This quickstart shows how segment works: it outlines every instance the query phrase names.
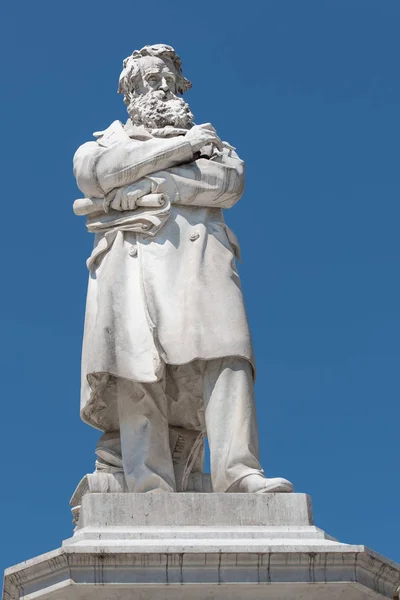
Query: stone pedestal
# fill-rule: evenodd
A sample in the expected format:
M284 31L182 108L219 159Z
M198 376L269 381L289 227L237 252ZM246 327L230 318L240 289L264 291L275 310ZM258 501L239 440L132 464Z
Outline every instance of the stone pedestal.
M353 600L386 598L399 599L400 566L364 547L342 544L314 526L310 498L303 494L133 494L93 493L83 497L79 523L73 537L64 541L61 548L8 569L5 575L4 600L95 600L219 600L272 599L276 600L329 599Z

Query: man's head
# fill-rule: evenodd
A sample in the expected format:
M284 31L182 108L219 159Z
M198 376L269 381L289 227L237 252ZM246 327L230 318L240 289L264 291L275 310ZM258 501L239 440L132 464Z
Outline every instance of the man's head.
M193 116L188 106L178 94L182 94L191 87L191 83L183 77L180 59L172 47L160 44L150 46L146 46L139 51L134 51L132 55L125 59L123 65L123 70L120 76L118 93L124 93L124 101L133 123L137 125L143 125L148 128L160 128L169 125L182 128L190 128L193 124Z

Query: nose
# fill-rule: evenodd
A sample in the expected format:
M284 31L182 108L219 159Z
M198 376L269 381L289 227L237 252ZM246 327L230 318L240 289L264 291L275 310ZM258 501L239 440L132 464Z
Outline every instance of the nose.
M161 80L160 84L159 89L163 90L165 92L169 91L169 87L167 82L165 78L163 77Z

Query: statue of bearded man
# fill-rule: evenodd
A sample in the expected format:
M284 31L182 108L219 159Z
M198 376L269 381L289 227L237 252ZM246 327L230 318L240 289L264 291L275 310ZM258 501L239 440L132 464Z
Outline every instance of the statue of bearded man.
M236 263L240 251L236 237L225 223L222 210L230 208L240 199L244 184L244 165L230 144L221 141L211 124L195 125L190 109L181 96L192 84L182 76L181 61L172 47L163 44L144 47L125 59L119 85L130 117L125 125L116 120L107 130L95 133L96 140L83 144L74 156L74 175L86 198L75 203L75 213L87 215L87 229L95 234L94 250L88 260L89 278L82 358L81 416L84 421L104 432L97 448L97 471L123 474L125 492L166 492L196 490L189 484L195 473L202 473L202 436L208 435L213 492L292 492L293 485L283 478L266 478L259 462L258 438L253 393L254 362L250 335ZM187 440L191 440L183 474L177 468Z

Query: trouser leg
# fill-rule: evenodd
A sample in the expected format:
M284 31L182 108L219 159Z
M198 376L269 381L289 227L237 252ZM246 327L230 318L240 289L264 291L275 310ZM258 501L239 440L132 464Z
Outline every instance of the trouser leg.
M118 411L121 439L122 461L127 485L130 492L171 492L175 490L175 478L169 442L169 435L167 413L167 400L164 389L164 382L148 383L140 383L119 379L117 383L117 393Z
M211 472L212 483L214 492L225 492L235 483L247 476L253 474L263 475L263 471L259 462L258 436L253 388L254 388L252 368L249 362L244 359L229 357L227 358L207 361L205 365L204 380L204 398L206 427L210 450Z

